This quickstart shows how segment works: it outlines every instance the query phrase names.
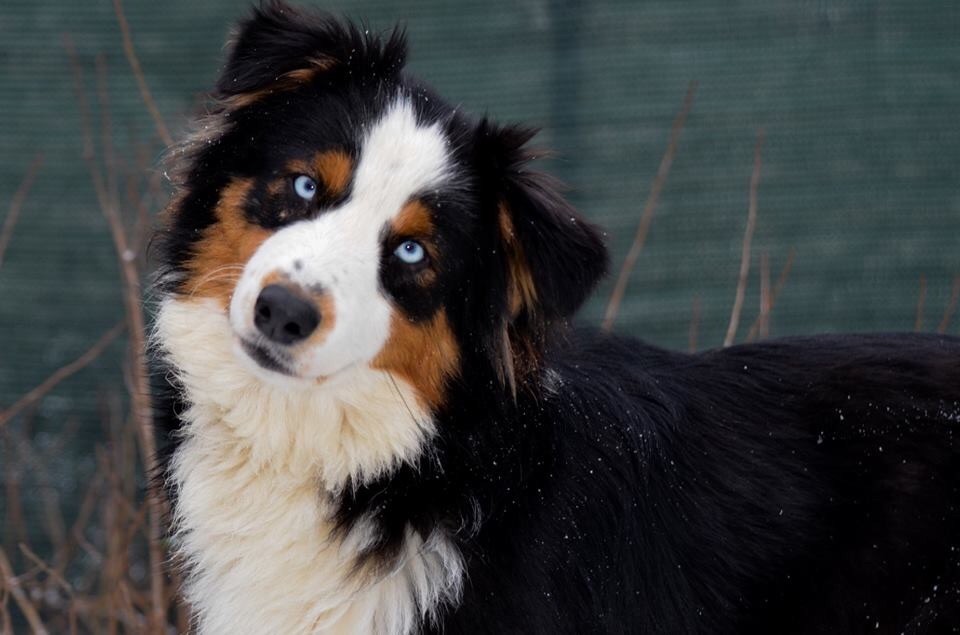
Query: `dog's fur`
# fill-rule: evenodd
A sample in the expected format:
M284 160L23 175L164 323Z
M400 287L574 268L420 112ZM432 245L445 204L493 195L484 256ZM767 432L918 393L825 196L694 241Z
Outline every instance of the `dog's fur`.
M186 592L200 633L405 633L425 631L511 633L940 633L960 625L960 512L957 508L960 462L954 438L960 422L960 340L932 335L846 336L789 339L689 355L664 351L631 339L572 329L567 322L607 269L602 234L567 205L551 180L529 167L531 131L470 118L404 72L405 44L399 31L383 38L322 14L273 2L240 24L206 115L186 143L172 152L177 188L162 230L161 302L156 322L158 398L168 416L165 482L173 503L173 538L187 575ZM276 343L257 323L258 300L267 285L279 285L316 309L320 325L294 344ZM409 265L400 252L411 239L423 247L425 259ZM301 174L317 184L309 201L297 188Z

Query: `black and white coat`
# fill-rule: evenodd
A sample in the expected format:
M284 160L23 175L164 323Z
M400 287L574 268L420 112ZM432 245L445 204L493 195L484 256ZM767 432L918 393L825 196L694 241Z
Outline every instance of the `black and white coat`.
M405 47L400 33L382 39L325 15L273 2L240 25L210 106L193 136L172 154L178 185L164 225L155 338L159 406L167 413L164 483L173 501L171 533L187 577L185 593L201 633L811 633L942 633L960 625L959 457L954 437L960 422L960 339L928 335L844 336L787 339L690 355L661 350L633 339L572 329L568 322L607 267L602 234L568 206L549 179L529 168L528 130L470 119L403 71Z

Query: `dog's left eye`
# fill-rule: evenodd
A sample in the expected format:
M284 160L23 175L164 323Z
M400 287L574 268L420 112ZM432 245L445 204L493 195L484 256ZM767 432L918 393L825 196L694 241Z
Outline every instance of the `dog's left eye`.
M395 249L394 254L403 262L407 264L417 264L423 261L426 255L424 248L419 242L408 240L402 243Z
M317 185L313 179L305 175L299 175L294 179L293 186L297 195L306 200L312 200L316 193Z

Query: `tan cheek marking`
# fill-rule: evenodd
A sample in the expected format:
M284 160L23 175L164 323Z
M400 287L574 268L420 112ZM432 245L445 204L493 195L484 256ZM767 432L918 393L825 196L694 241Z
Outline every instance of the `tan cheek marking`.
M498 219L508 261L509 270L508 275L508 305L511 315L515 318L523 308L532 314L535 310L537 297L535 285L522 246L517 238L509 212L505 206L500 205Z
M336 310L335 303L332 297L329 293L324 292L322 293L309 293L310 297L318 307L321 317L321 321L317 328L303 344L306 346L317 346L322 344L333 330L336 324Z
M276 197L284 193L289 188L288 177L283 177L272 180L268 183L266 189L267 193L272 197Z
M435 409L444 404L447 381L456 374L459 354L457 342L447 320L445 311L441 310L431 320L420 323L412 322L395 311L392 317L390 336L385 346L373 361L372 367L398 375L414 387L418 394L423 406Z
M246 197L253 186L253 179L234 179L223 189L215 210L216 222L204 230L202 238L194 245L193 255L187 265L188 275L183 287L187 294L213 298L220 301L223 306L227 306L242 272L243 267L261 244L269 237L270 232L248 221L244 213Z

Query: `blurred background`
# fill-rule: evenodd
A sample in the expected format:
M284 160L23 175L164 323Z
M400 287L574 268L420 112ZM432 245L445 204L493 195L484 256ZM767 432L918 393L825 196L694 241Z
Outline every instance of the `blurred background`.
M959 288L960 179L960 5L952 0L646 0L525 0L415 1L333 0L321 6L383 30L404 23L412 46L410 68L465 111L541 126L540 144L556 152L543 166L566 181L574 204L608 231L615 269L579 319L598 325L646 205L648 230L616 318L615 329L670 347L699 349L721 345L727 337L739 284L744 298L734 339L840 330L960 330L952 314ZM0 630L31 624L86 633L147 630L157 599L144 544L152 522L143 501L143 415L135 410L142 387L129 284L150 270L145 247L168 190L159 166L167 135L180 138L218 73L230 24L250 8L247 0L85 0L3 0L0 10L0 487L0 577L18 575L0 597ZM759 131L763 134L754 223L746 227ZM163 618L184 626L165 578ZM671 161L654 207L649 197L667 148ZM123 18L141 70L134 72L123 35ZM153 97L145 101L138 73Z

